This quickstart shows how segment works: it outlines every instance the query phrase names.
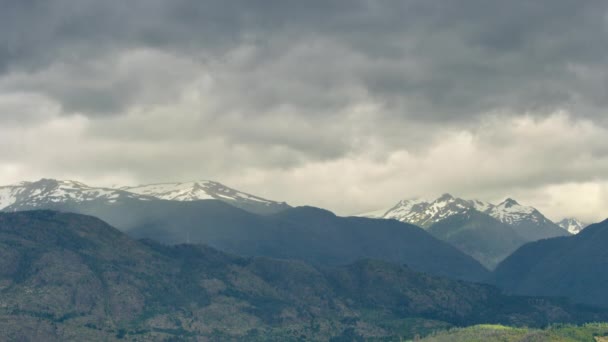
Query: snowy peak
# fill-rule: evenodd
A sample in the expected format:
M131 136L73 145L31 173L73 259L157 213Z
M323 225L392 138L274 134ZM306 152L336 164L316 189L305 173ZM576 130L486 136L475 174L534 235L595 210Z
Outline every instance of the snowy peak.
M393 207L387 210L383 210L385 215L380 216L380 218L395 219L404 222L413 222L418 220L420 218L416 217L430 204L422 200L416 199L410 199L406 200L403 200L399 202Z
M560 227L566 230L572 234L577 234L579 233L589 225L580 221L575 218L564 218L564 219L557 223Z
M454 196L448 193L446 193L442 195L435 201L440 202L448 202L454 200L455 200Z
M549 220L544 217L539 211L532 207L521 205L516 201L510 198L509 198L487 211L487 213L501 222L509 224L517 224L524 221L530 221L539 224L547 223Z
M124 187L120 189L142 195L151 196L160 199L178 201L192 201L208 199L215 199L229 201L252 202L262 205L268 206L277 205L283 205L283 203L272 201L236 190L214 181L203 180L203 181L188 182L182 183L164 183L143 185L132 187Z
M42 179L35 182L23 182L13 185L0 187L0 210L13 211L31 209L52 209L61 205L94 201L101 201L111 205L121 199L153 200L158 199L174 201L191 201L207 199L214 199L226 202L243 209L258 213L271 213L280 211L289 207L286 203L271 201L233 189L214 181L202 181L182 183L168 183L116 188L92 187L80 182L67 180Z
M520 204L516 201L508 197L507 199L492 208L487 212L493 217L504 223L512 224L517 220L527 215L534 213L537 210L531 207L527 207Z
M110 203L116 202L119 198L141 197L130 193L116 189L91 187L81 182L66 180L43 179L33 182L22 182L18 184L8 186L0 187L0 210L19 210L23 208L29 209L36 208L42 208L51 204L63 203L70 201L79 202L83 202L95 200L104 200Z
M188 201L211 199L213 198L208 191L204 190L214 182L206 181L202 181L198 182L174 183L163 183L143 185L132 187L123 187L119 189L143 195L146 195L165 200ZM221 186L218 182L216 187Z
M384 215L377 215L382 211L377 211L374 217L378 217L397 220L417 225L421 227L426 228L453 215L463 214L471 210L475 210L488 215L503 223L511 225L530 224L537 226L554 224L533 207L525 206L520 204L515 200L509 197L498 205L478 200L469 200L458 198L446 193L433 201L428 202L423 200L405 200L401 201L391 208L384 211Z
M511 198L508 198L505 200L497 206L502 206L506 208L512 208L510 207L520 206L520 204L518 202Z
M487 208L491 204L480 201L471 201L458 198L446 193L435 200L430 202L422 200L403 200L393 207L385 211L383 218L393 219L417 225L426 228L453 215L465 213L472 209L478 210Z

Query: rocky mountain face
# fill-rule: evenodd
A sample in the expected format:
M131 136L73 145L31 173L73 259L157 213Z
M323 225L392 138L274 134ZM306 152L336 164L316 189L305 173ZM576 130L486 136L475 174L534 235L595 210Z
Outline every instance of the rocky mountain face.
M156 199L176 201L193 201L209 199L215 199L252 212L263 214L275 213L290 207L286 203L268 200L233 189L213 181L203 181L183 183L168 183L115 188L94 187L75 181L66 181L50 179L44 179L34 182L25 182L8 186L0 187L0 210L13 211L31 209L45 209L53 205L62 204L68 205L87 202L112 204L121 199L151 200Z
M432 201L416 200L402 200L394 206L386 210L379 210L369 215L365 214L360 216L379 218L394 219L416 225L423 228L427 228L451 216L464 213L472 209L490 216L503 223L514 226L523 225L534 225L539 227L550 226L554 228L558 227L543 215L539 211L532 207L521 205L513 199L509 198L497 205L477 200L467 200L455 197L449 194L445 194ZM566 233L561 231L555 231L561 235Z
M171 341L176 340L271 341L321 340L342 341L411 339L417 334L457 325L488 323L534 326L543 326L549 323L599 321L608 319L608 312L569 304L565 301L542 298L505 296L492 286L450 280L418 273L407 267L379 261L364 260L345 266L326 268L317 268L298 261L286 261L264 258L241 258L199 245L166 246L147 240L138 242L94 217L48 211L0 213L0 336L3 340L26 341Z
M493 276L495 283L507 290L517 294L559 296L565 296L590 305L600 305L608 307L608 271L608 247L608 220L600 223L589 226L577 235L537 241L524 245L500 264L495 271Z

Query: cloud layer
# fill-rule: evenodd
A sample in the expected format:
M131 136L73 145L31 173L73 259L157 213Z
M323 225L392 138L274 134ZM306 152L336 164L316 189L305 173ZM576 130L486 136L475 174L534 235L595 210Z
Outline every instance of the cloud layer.
M608 78L608 5L603 1L525 1L491 2L479 0L337 1L277 1L161 0L107 1L71 0L31 1L3 0L0 15L0 177L4 183L40 177L76 178L102 184L199 179L214 179L248 191L297 204L314 204L349 214L385 206L404 197L431 196L444 192L490 200L512 196L539 207L555 219L568 214L595 221L608 215L608 145L606 141Z

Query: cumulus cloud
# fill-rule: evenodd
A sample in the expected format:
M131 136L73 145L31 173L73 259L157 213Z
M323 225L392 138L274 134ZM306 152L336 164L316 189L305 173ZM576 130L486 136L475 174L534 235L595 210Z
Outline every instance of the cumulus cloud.
M605 189L608 160L606 97L608 81L608 4L599 0L577 2L538 0L495 2L478 0L336 1L178 0L93 1L89 0L18 1L3 0L0 23L0 178L6 183L26 178L47 177L76 178L95 183L123 183L210 178L262 195L299 204L316 204L348 214L386 206L403 197L431 196L444 192L490 200L513 196L543 209L554 218L566 213L596 221L608 213Z

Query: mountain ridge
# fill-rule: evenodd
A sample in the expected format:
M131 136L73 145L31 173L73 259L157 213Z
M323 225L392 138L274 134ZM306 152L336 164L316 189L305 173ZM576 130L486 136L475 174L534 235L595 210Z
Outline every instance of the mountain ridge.
M464 213L469 209L474 209L478 211L489 215L501 222L512 225L517 225L527 221L540 225L545 224L558 226L543 215L536 209L532 207L522 205L512 198L508 198L496 205L491 203L478 200L469 200L456 197L448 193L446 193L433 200L411 199L402 200L392 207L358 215L366 217L394 219L401 221L417 225L423 228L427 228L440 221L453 215Z
M198 181L178 183L160 183L136 186L111 187L93 187L78 181L47 179L31 182L22 182L17 184L0 187L0 210L15 211L25 208L42 208L50 204L68 202L79 202L104 201L111 204L122 198L128 198L142 200L150 200L157 199L177 201L193 201L207 199L216 199L246 210L262 214L268 214L275 213L290 207L287 203L274 201L236 190L214 181Z
M113 204L89 202L75 203L69 206L57 205L48 209L85 214L98 217L136 238L148 238L168 244L177 244L189 242L203 243L227 252L245 256L263 256L288 259L299 259L314 264L340 265L367 257L407 264L417 270L460 279L481 280L488 276L488 271L474 259L416 226L391 220L378 220L354 217L340 217L327 210L311 207L299 207L287 209L275 214L265 215L255 214L217 200L205 200L185 202L160 200L142 201L135 199L125 199Z

